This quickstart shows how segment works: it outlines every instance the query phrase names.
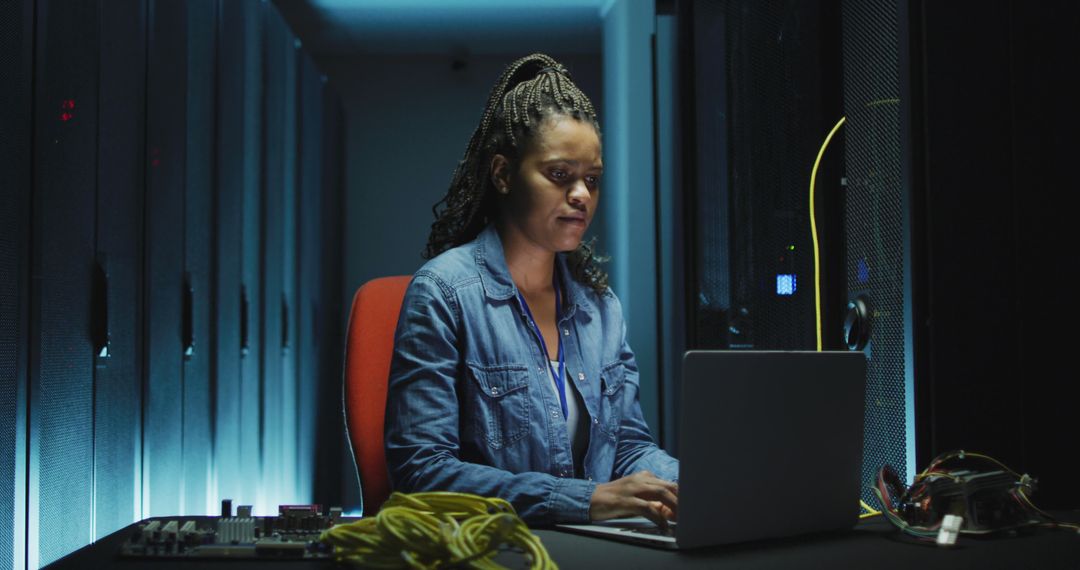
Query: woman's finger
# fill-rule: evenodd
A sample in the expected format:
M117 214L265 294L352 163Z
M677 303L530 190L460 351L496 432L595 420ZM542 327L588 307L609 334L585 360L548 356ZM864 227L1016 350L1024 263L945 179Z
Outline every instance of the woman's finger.
M644 498L652 500L659 500L668 508L673 512L677 512L678 508L678 500L677 495L668 488L664 486L654 486L646 492Z
M656 501L650 501L638 498L635 502L635 515L642 516L646 518L661 528L668 528L668 522L665 516L663 503Z

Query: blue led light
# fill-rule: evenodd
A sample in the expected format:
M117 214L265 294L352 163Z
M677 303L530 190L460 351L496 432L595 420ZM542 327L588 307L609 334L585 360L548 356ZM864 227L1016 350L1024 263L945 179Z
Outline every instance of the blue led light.
M776 291L777 295L788 296L793 295L796 290L796 275L792 274L778 274L776 282Z

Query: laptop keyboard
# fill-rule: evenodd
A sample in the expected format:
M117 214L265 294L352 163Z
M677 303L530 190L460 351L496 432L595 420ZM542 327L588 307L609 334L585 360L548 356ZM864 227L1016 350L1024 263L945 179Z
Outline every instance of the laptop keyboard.
M652 527L642 527L624 528L621 530L641 534L675 537L676 535L676 526L673 524L669 524L668 528L662 528L654 526Z

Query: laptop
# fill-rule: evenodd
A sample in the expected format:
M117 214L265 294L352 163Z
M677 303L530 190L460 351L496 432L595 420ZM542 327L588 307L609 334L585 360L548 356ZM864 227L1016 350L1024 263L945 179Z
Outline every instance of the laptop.
M689 351L684 355L679 440L680 473L678 522L665 531L644 518L614 520L581 525L559 524L557 529L664 548L685 549L853 528L858 523L866 372L865 354L858 352L828 351L718 351Z

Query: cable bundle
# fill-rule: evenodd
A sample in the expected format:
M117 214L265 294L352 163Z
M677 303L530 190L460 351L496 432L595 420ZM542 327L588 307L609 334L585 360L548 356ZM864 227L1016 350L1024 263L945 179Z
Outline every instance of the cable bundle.
M989 456L960 450L946 453L934 459L927 468L915 476L911 488L906 488L893 469L887 465L879 471L877 483L873 490L882 505L882 512L891 523L903 532L920 540L934 541L941 531L946 513L961 516L964 522L958 533L970 535L987 535L1003 531L1034 527L1068 529L1080 531L1078 525L1060 522L1034 505L1029 498L1034 486L1034 480L1027 474L1021 475ZM959 468L956 463L976 460L999 471L977 471ZM984 489L973 488L978 477L997 479ZM981 495L983 500L981 509L990 513L990 517L980 516L978 504L972 499Z
M469 567L485 569L504 568L493 560L500 546L507 544L520 548L531 562L532 570L553 570L557 569L538 537L532 533L507 501L497 498L486 498L466 493L434 492L407 494L394 492L374 517L367 517L355 522L335 526L323 532L319 541L333 546L336 559L340 562L349 562L366 567L431 569L450 567Z

